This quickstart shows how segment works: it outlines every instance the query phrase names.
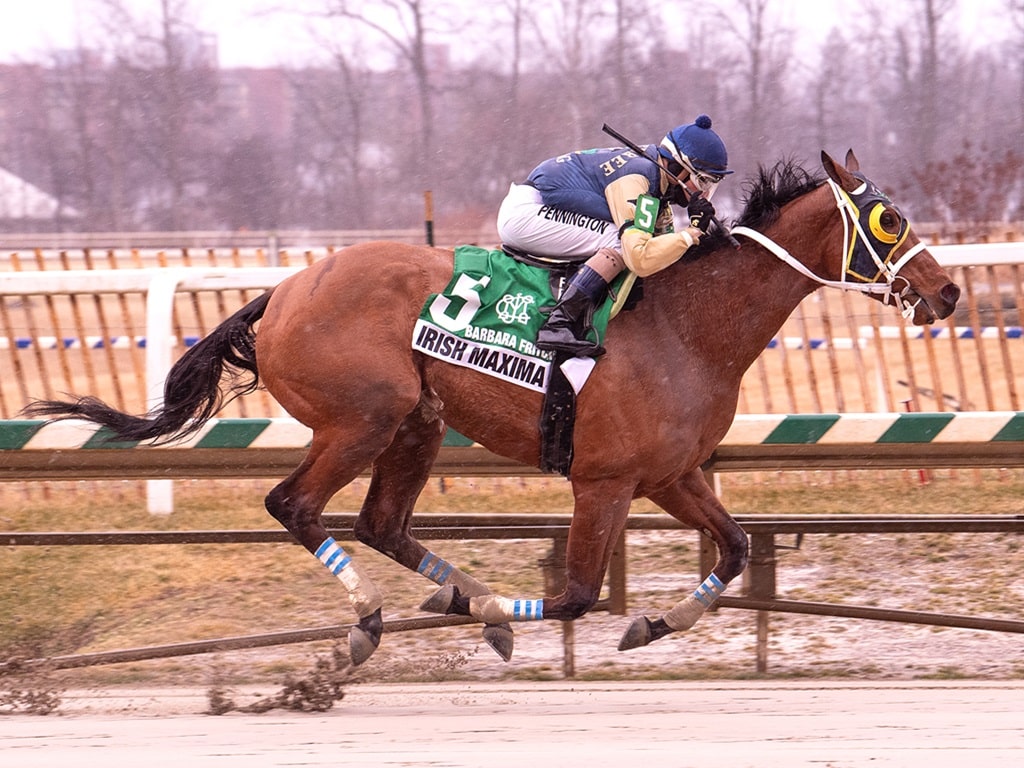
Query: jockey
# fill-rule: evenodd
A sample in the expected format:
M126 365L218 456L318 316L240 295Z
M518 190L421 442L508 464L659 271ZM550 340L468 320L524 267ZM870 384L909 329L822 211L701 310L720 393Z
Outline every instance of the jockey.
M672 129L658 145L646 145L643 157L626 148L589 149L570 153L541 162L522 184L512 184L498 212L497 231L504 244L538 256L569 261L589 257L569 281L538 335L537 345L540 349L562 351L579 356L598 356L605 350L587 338L594 309L605 295L608 284L626 267L640 277L651 275L674 263L707 232L715 212L710 200L719 182L728 174L726 148L707 115L701 115L691 124ZM673 218L668 202L686 208L689 226L679 232L673 232ZM640 196L646 196L638 214L637 207ZM679 178L681 185L672 180L665 170Z

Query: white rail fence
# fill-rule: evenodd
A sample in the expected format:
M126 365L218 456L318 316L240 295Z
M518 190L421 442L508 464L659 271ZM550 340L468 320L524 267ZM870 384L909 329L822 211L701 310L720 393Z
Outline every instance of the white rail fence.
M0 272L0 297L18 298L67 296L79 298L104 294L142 294L145 300L144 371L147 408L157 404L161 396L165 377L173 361L173 348L180 343L174 331L173 315L176 296L185 293L260 290L270 288L304 267L214 267L192 266L133 269ZM947 268L997 267L1024 263L1024 242L987 244L933 246L928 250ZM169 512L173 506L173 480L149 480L148 485L149 507L153 512ZM50 341L56 346L73 346L77 341L57 334L37 335L24 343L40 345ZM847 339L851 345L862 346L863 339L886 335L872 327L864 327L858 333L859 339ZM998 333L1004 339L1020 339L1019 327L1007 328L1001 324ZM0 348L21 344L9 336L1 339ZM896 336L917 333L917 328L893 332ZM783 339L778 340L782 346L796 348L796 344ZM750 415L741 415L737 421L751 421ZM128 337L139 343L138 335L128 333ZM88 339L78 338L77 344L88 344ZM112 344L110 334L105 334L107 346ZM837 347L837 339L827 341ZM877 401L882 404L889 402L887 398ZM279 412L274 417L288 416Z

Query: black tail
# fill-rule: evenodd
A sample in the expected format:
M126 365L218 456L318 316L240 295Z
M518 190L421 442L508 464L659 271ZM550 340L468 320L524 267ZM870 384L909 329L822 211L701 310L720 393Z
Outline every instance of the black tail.
M255 333L252 326L264 315L272 290L259 296L229 318L191 348L173 365L165 381L163 403L141 418L118 411L95 397L85 396L71 401L39 400L31 403L21 412L27 416L58 420L75 418L84 419L104 426L112 433L110 441L137 441L152 440L154 445L166 444L196 432L228 402L234 398L254 391L258 383L258 373L255 355ZM230 378L227 387L221 388L221 380L226 372Z

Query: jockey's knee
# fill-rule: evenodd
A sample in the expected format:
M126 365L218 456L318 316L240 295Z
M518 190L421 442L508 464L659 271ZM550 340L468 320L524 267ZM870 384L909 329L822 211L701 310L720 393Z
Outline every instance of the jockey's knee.
M600 274L610 283L625 267L625 263L621 253L613 248L607 247L601 247L587 262L588 265Z

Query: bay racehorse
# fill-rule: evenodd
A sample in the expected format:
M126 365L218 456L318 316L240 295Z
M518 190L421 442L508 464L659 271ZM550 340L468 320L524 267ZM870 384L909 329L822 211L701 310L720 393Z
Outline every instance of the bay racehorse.
M716 543L720 556L707 579L658 618L637 617L624 634L619 649L638 647L692 626L747 564L749 539L712 492L701 469L733 421L742 377L800 301L822 285L859 290L897 309L918 325L951 315L960 293L887 196L863 175L851 150L843 167L822 152L823 175L783 161L748 182L745 208L732 232L740 242L738 249L724 234L706 236L695 254L645 281L643 301L609 323L604 344L607 350L578 397L570 482L574 500L563 593L551 598L513 599L492 594L488 587L423 546L410 533L414 504L428 477L447 425L498 454L539 467L541 394L413 351L413 327L428 295L442 291L453 275L452 250L379 241L355 245L301 270L235 313L180 358L166 377L163 403L144 416L125 415L92 397L30 403L25 413L54 419L80 418L106 426L114 439L169 442L197 431L230 398L253 390L259 380L287 412L313 431L309 452L299 466L266 496L266 510L341 581L358 618L349 635L352 663L364 662L378 645L383 630L381 594L344 548L329 535L320 516L330 497L370 466L372 479L354 529L355 538L441 586L422 606L428 610L473 616L483 623L486 640L507 660L512 652L512 621L577 619L596 604L613 548L634 499L646 497L686 525L703 532Z

